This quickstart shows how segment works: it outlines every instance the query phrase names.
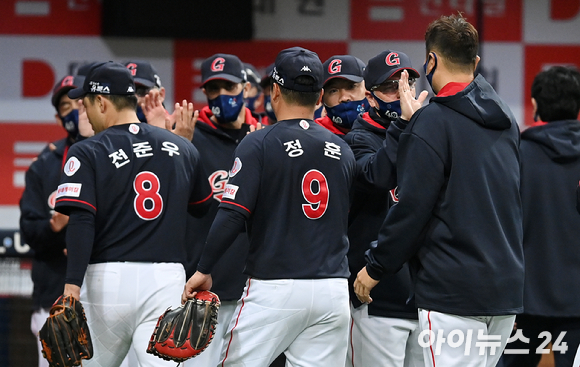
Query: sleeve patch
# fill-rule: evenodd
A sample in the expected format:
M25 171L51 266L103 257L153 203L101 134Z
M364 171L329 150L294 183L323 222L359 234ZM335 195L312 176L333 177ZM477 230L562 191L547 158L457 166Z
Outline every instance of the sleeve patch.
M79 197L81 192L82 184L76 183L66 183L58 186L57 194L56 199L63 197Z
M79 160L75 157L73 156L69 158L64 167L64 173L69 177L75 174L80 168L81 164Z
M242 168L242 163L239 157L236 157L232 168L231 169L229 175L230 177L234 177Z
M234 200L237 192L239 188L238 186L230 184L227 184L224 191L223 196L223 198L231 199Z

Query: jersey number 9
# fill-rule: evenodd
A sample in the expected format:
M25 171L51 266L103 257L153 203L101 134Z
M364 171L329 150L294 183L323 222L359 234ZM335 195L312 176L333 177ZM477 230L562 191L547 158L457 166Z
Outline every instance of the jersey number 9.
M136 195L134 202L134 210L139 217L144 220L153 220L160 216L163 209L163 199L159 193L160 185L159 178L154 173L147 171L143 171L136 175L133 185Z
M317 170L309 170L304 176L302 180L302 193L304 198L309 204L302 204L302 209L305 216L310 219L315 220L321 218L326 211L329 199L329 192L326 178L323 173Z

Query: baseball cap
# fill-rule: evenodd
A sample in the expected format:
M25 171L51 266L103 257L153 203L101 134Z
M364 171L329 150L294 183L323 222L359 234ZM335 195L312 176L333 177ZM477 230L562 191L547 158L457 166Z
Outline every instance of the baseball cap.
M53 106L58 109L59 102L61 97L70 90L78 87L79 86L83 85L83 78L78 76L68 75L57 82L54 87L52 93L51 101Z
M396 73L402 70L406 69L411 77L419 78L419 73L413 68L408 56L401 52L390 50L385 50L376 56L370 59L366 67L364 74L365 86L367 90L371 90L372 87L382 84L383 82Z
M365 65L363 61L351 55L336 55L325 61L323 65L324 75L324 83L325 83L334 78L342 78L358 83L363 80L363 73L365 69Z
M247 81L251 83L254 86L260 88L261 78L258 71L257 70L253 65L248 63L244 63L243 65L246 73L247 79Z
M160 79L157 72L153 66L149 62L145 61L129 61L124 64L129 70L133 76L135 84L140 84L146 87L151 88L155 87L160 88L162 87Z
M133 95L135 92L135 85L131 73L124 65L112 61L101 63L95 63L89 70L82 87L78 87L69 91L68 96L72 99L78 99L83 97L87 94L122 95Z
M266 88L269 87L272 81L272 74L274 66L274 63L271 63L266 69L265 73L262 78L261 81L260 86L261 84L262 88Z
M201 65L202 81L202 86L206 84L209 81L218 79L230 81L236 83L240 83L246 81L246 73L243 65L240 59L234 55L218 53L204 60Z
M323 69L322 64L318 56L315 52L299 47L292 47L279 52L277 56L272 74L273 81L283 87L292 90L306 92L316 92L322 89L323 83ZM295 83L296 78L300 76L311 76L314 80L314 85L304 85Z

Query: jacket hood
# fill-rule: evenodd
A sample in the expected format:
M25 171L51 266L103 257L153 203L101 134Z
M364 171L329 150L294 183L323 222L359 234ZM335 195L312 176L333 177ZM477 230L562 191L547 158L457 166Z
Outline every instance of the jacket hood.
M431 100L446 106L488 129L501 130L510 129L512 122L515 123L515 119L511 111L505 102L503 102L491 85L486 81L484 77L479 74L463 91L451 96L439 97L433 97Z
M229 136L218 128L215 123L211 119L213 114L208 106L204 106L199 112L199 117L197 122L196 127L211 133L229 138ZM251 112L248 108L244 107L245 109L245 125L252 125L255 127L257 127L258 120L253 116Z
M564 120L562 121L555 121L544 125L529 128L522 133L522 140L528 140L539 144L549 157L555 161L563 161L574 160L580 158L580 121L576 120Z
M381 134L385 134L390 122L382 118L378 115L374 109L371 109L363 114L359 115L353 124L352 129L358 129L362 128L368 130Z

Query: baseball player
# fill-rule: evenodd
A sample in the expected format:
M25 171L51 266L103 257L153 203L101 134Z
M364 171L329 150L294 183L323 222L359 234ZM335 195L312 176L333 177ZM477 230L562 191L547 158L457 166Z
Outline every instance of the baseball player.
M365 97L365 89L363 77L365 66L361 60L353 56L347 55L336 55L325 61L323 65L324 77L324 92L322 100L326 112L325 116L315 120L315 122L342 137L350 130L357 117L367 111L369 106L367 99Z
M406 127L411 116L402 119L399 98L399 80L404 69L411 75L411 91L415 90L414 81L420 74L413 68L409 59L403 52L385 50L369 60L364 73L364 84L367 98L372 105L370 110L357 118L344 138L351 148L357 160L358 172L353 191L353 198L349 215L349 267L351 272L350 283L354 282L357 272L366 264L364 254L375 239L390 206L396 203L396 156L399 137ZM352 317L351 340L347 362L348 366L423 366L423 351L418 342L419 331L417 309L411 297L412 293L411 278L407 263L396 274L383 277L373 292L373 303L361 304L356 297L351 286ZM421 104L428 94L425 90L418 99Z
M250 86L246 81L246 75L243 64L236 55L216 54L202 62L202 89L208 99L208 105L202 109L192 141L199 150L202 164L213 192L209 214L201 218L189 218L188 223L188 241L192 242L188 248L188 264L186 268L188 277L194 273L206 240L209 229L214 219L228 182L228 172L232 165L234 152L239 143L258 122L247 107L244 107L243 94L247 94ZM186 366L213 366L219 363L222 343L227 332L227 327L235 309L237 301L242 294L247 277L243 274L244 262L248 252L249 242L246 233L240 233L214 269L214 291L220 298L221 303L217 328L214 339L207 349L199 356L186 362ZM235 121L224 121L213 115L212 111L220 111L220 116L231 116Z
M287 356L287 365L322 366L342 366L346 356L349 314L347 281L348 269L346 254L349 245L346 234L349 199L349 188L355 173L355 159L345 142L313 121L315 105L320 102L323 81L322 64L314 52L297 47L280 51L276 59L273 73L272 104L278 118L278 124L248 135L238 146L227 186L196 272L187 282L181 301L193 296L196 290L212 288L213 266L246 224L251 245L244 272L250 277L229 326L228 339L222 350L222 366L268 366L282 351Z
M201 215L206 212L212 195L196 149L189 141L163 129L139 123L135 111L137 101L133 79L128 69L121 64L109 62L94 65L89 72L82 87L67 92L70 98L81 98L96 135L71 147L67 156L56 199L56 210L70 216L66 239L68 254L67 272L64 294L83 301L93 339L94 357L86 362L85 366L118 366L131 347L134 351L140 366L172 365L146 353L147 344L158 318L168 307L177 303L185 280L183 262L186 256L185 245L186 214ZM176 123L188 123L193 114L193 105L183 106L183 118Z
M148 122L145 112L142 106L145 102L145 98L147 95L151 99L158 100L160 104L163 104L165 97L165 88L162 86L160 77L152 64L146 61L129 61L124 64L130 71L134 79L136 88L135 93L138 99L137 111L136 110L139 121L143 122L147 122L156 126L164 128L165 126L165 118L170 115L166 112L160 116L150 116L151 122Z
M64 77L54 86L51 101L56 110L56 122L67 131L67 137L54 142L42 151L26 172L25 181L26 185L20 201L20 231L25 242L31 246L34 251L34 257L32 263L33 297L33 306L34 310L31 319L31 329L37 340L39 351L39 367L48 367L48 363L41 353L42 347L38 338L38 332L48 316L49 309L61 294L64 284L66 268L65 244L66 228L68 221L68 216L54 211L56 193L67 152L71 145L81 138L80 131L87 135L92 132L85 115L79 113L79 107L76 100L72 100L65 94L70 90L81 84L83 79L69 75Z
M523 213L525 273L524 292L524 313L516 316L516 324L521 336L507 346L503 361L505 367L520 366L537 366L542 356L539 351L548 349L547 343L551 341L556 367L572 366L575 353L580 343L580 306L578 281L580 256L575 245L580 237L580 219L575 208L576 195L575 188L580 180L580 125L578 119L580 108L580 74L577 69L560 66L555 66L536 75L531 88L532 103L537 124L521 133L520 155L522 161L521 192ZM527 354L508 354L515 350L524 350Z
M247 81L250 85L250 88L248 92L246 97L244 97L244 102L247 108L254 113L261 106L263 102L263 96L261 84L261 78L259 75L259 73L253 65L248 63L243 63L244 70L246 74Z
M520 164L518 152L519 129L511 111L482 76L473 77L478 61L478 33L460 14L440 18L430 24L426 32L426 62L424 66L426 76L436 96L422 109L408 83L409 73L403 70L399 90L403 116L408 109L415 111L407 127L400 137L397 158L398 203L390 208L379 233L377 245L366 252L367 265L358 274L353 288L361 302L372 302L370 292L384 274L394 274L411 258L416 302L418 307L425 366L495 366L507 342L516 314L522 311L524 269L523 264L521 205L519 196Z
M262 77L260 85L264 94L263 102L264 106L264 111L262 115L262 120L265 125L270 125L275 124L277 120L271 104L271 98L270 94L273 81L272 80L272 72L275 64L270 64L266 69L264 76Z

